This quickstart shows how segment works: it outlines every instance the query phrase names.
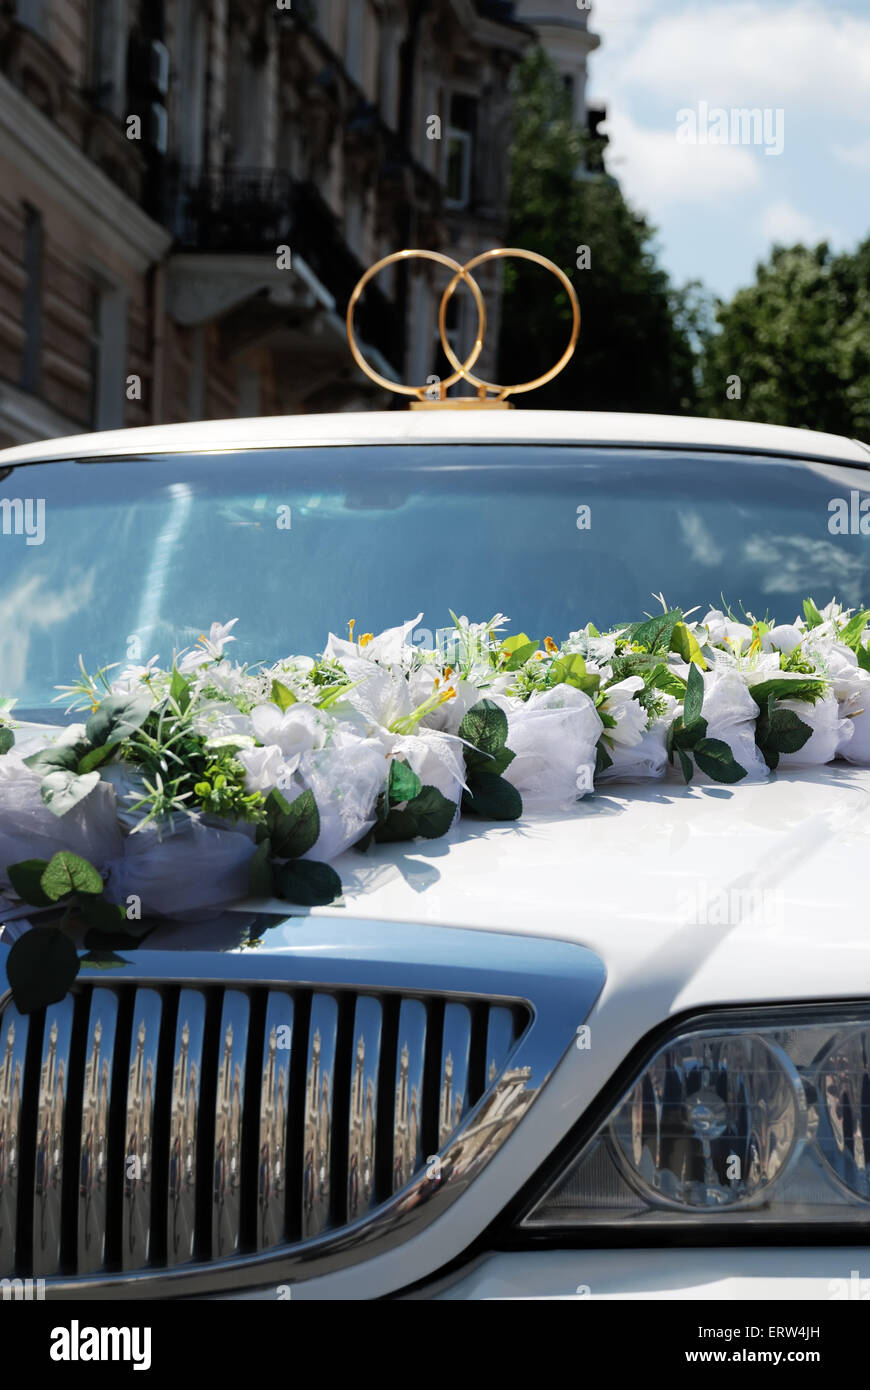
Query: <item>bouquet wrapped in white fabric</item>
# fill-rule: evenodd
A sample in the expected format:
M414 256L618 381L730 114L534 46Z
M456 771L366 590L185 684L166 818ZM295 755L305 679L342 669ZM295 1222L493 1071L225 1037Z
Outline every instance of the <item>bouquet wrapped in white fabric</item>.
M674 608L604 634L588 623L563 641L504 634L503 614L479 624L460 617L433 651L415 647L410 640L423 615L379 634L330 635L320 656L290 656L269 666L241 667L228 656L234 623L215 624L194 650L110 676L108 667L61 690L69 711L83 711L84 723L37 728L16 722L12 700L0 700L0 894L9 914L39 916L52 927L15 940L9 974L20 1007L33 1007L75 974L78 959L55 941L48 981L31 935L45 948L73 922L93 950L137 941L153 918L212 911L248 895L309 908L333 903L342 890L333 862L350 848L445 835L460 816L507 820L541 812L565 812L600 785L673 777L726 784L761 780L778 766L824 765L839 757L870 766L870 609L853 613L833 603L821 611L808 599L802 616L780 626L714 610L694 623Z

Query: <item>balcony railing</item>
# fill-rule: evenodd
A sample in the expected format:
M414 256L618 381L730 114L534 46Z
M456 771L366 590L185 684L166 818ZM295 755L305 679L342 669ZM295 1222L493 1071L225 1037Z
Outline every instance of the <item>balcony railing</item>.
M344 315L351 292L365 269L349 247L336 217L313 184L298 182L284 171L251 169L206 173L181 169L170 177L167 188L166 219L178 250L223 253L276 255L278 246L285 244L303 260L335 299L337 313ZM400 341L395 307L375 286L368 287L358 315L359 335L392 362L397 361Z

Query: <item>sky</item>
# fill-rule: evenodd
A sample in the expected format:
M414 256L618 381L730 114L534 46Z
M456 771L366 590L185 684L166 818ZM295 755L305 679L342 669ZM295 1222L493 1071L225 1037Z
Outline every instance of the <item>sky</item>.
M755 265L768 256L772 245L828 240L836 250L851 249L870 235L870 0L606 0L593 0L589 27L601 37L601 47L590 55L587 100L607 107L608 166L631 203L658 229L659 259L677 285L696 278L724 299L754 280ZM732 142L730 111L741 108L768 110L768 144L774 149L781 136L782 153L766 154L765 143ZM677 113L692 111L697 135L703 131L702 102L708 107L708 133L717 107L729 113L728 143L694 143L676 136L693 134L690 119Z

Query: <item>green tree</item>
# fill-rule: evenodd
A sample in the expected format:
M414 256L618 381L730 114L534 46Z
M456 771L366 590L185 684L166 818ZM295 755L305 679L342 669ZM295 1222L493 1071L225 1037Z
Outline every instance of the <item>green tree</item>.
M716 304L716 329L706 335L701 362L701 404L707 413L721 417L746 419L864 437L870 434L870 239L854 252L834 256L825 242L813 249L802 246L774 247L768 262L757 265L755 284L738 291L730 302ZM739 376L740 399L725 383Z
M538 251L561 267L572 278L581 306L581 331L576 355L562 374L540 391L516 398L516 404L540 407L680 413L694 407L692 328L695 312L690 289L677 292L656 263L652 229L643 217L628 206L615 179L605 174L586 172L600 161L600 148L573 122L570 99L544 50L536 49L516 68L513 80L514 116L510 195L510 244ZM569 338L571 313L567 297L540 268L523 261L506 261L499 376L503 382L520 382L542 373L558 360ZM588 247L589 268L578 267L578 247Z

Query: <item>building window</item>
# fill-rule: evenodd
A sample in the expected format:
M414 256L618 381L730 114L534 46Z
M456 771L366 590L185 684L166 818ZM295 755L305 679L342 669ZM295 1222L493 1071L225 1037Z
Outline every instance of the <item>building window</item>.
M23 292L22 321L25 336L23 349L20 384L22 388L35 393L39 387L42 335L42 289L43 227L40 212L28 205L24 207L24 245L23 268L26 279Z
M92 0L90 9L89 64L89 82L93 100L100 108L120 117L124 103L127 61L127 8L123 0Z
M477 103L473 97L456 93L451 97L450 118L445 145L445 201L447 206L453 208L467 208L471 202L473 193L474 142L476 125Z
M126 320L126 294L124 290L108 283L95 275L89 285L89 331L88 336L90 385L89 422L92 429L98 430L123 427L125 402Z

